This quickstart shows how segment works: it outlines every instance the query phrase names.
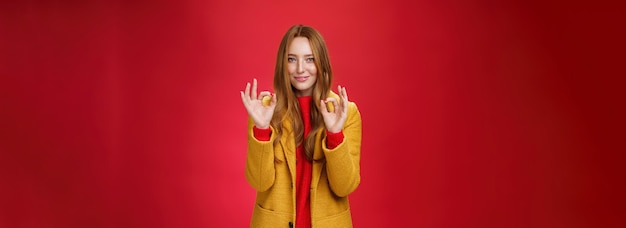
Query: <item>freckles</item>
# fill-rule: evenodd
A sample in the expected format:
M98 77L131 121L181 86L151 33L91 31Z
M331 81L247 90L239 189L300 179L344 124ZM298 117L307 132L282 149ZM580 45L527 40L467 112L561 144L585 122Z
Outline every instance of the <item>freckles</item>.
M316 65L312 65L309 69L308 72L309 70L310 74L315 75L317 71L316 67L314 66Z
M294 74L296 70L294 69L296 69L293 65L289 64L287 68L289 73L292 74Z

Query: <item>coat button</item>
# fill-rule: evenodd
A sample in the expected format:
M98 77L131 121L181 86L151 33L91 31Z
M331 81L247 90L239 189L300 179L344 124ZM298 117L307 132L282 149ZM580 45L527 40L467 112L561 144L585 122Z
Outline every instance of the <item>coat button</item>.
M290 228L293 228L293 224L294 223L290 222L288 223Z

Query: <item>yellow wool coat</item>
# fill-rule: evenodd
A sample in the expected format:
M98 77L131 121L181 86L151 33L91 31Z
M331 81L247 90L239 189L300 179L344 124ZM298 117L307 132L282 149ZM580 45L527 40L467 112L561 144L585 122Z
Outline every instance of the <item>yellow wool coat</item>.
M348 116L343 129L344 139L337 147L331 150L326 147L326 137L322 138L319 133L314 151L313 158L310 202L312 227L331 227L335 228L352 227L352 222L349 204L347 196L355 190L360 182L361 117L357 106L351 101L348 106ZM270 141L259 141L253 135L254 122L250 118L248 126L248 147L245 176L250 185L258 191L251 221L251 227L286 228L295 226L296 194L295 190L296 176L296 148L294 134L292 134L290 121L286 120L283 124L283 134L278 144L273 144L275 134L271 135ZM339 100L337 94L330 94Z

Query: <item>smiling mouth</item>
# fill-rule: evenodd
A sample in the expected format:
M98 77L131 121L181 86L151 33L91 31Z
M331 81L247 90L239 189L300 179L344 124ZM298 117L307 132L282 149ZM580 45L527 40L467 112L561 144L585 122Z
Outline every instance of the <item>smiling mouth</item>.
M293 77L297 80L295 81L302 82L306 81L309 77L310 76L295 76L297 77Z

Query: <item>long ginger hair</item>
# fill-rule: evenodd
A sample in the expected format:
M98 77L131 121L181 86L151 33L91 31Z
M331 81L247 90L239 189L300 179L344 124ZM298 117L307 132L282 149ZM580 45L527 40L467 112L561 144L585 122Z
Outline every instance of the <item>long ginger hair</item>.
M315 138L320 134L325 134L325 131L319 131L325 127L319 104L320 100L326 99L330 91L332 79L332 71L325 42L320 33L312 27L300 25L297 25L290 28L283 37L278 50L274 76L274 89L278 100L271 123L276 132L276 139L274 145L278 142L283 134L293 133L295 137L295 142L297 146L303 143L306 156L309 161L312 161L315 144ZM295 37L304 37L308 39L311 47L315 65L317 69L316 80L311 97L310 110L310 117L311 129L305 140L303 121L301 116L299 104L295 94L295 88L291 85L288 67L288 48ZM283 123L285 119L289 119L291 123L293 132L283 132Z

